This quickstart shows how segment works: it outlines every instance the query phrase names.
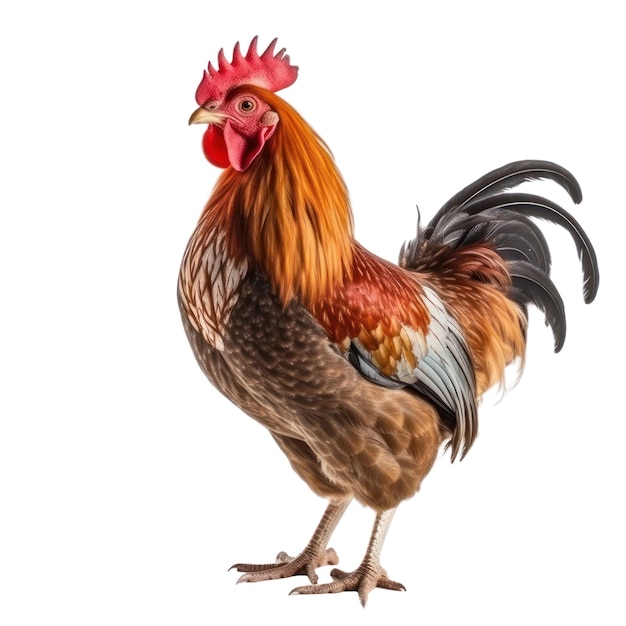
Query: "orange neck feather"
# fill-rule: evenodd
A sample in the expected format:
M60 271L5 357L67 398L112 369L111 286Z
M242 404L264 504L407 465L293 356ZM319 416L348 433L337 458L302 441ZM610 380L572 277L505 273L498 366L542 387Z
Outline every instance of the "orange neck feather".
M326 145L294 109L273 93L260 88L251 88L279 114L278 126L261 153L246 171L238 172L230 168L221 176L205 210L206 228L220 228L226 235L230 254L237 259L245 259L266 276L285 306L295 297L310 307L351 276L353 232L352 216L346 187Z

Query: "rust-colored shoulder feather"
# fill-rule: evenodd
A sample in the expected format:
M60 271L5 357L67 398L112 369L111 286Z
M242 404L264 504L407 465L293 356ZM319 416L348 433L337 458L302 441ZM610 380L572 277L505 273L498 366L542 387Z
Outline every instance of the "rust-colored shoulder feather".
M354 242L352 278L312 307L312 312L328 335L363 376L382 386L393 388L412 387L435 403L439 410L443 425L452 435L452 459L460 452L465 455L475 438L477 413L474 376L469 348L454 317L429 283L417 274L381 259Z

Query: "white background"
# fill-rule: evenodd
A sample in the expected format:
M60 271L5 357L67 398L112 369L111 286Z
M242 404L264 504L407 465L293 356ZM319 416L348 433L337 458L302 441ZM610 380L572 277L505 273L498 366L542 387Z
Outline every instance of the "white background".
M76 2L4 3L0 17L1 230L0 619L1 624L248 624L256 620L278 624L389 623L446 624L624 624L624 330L623 311L625 128L623 21L616 2L414 2L286 2ZM494 167L519 158L551 159L570 168L580 180L586 199L576 208L556 185L536 186L577 215L597 247L602 279L598 300L588 308L582 302L580 269L573 244L553 227L546 230L554 246L554 275L568 309L568 338L561 354L553 355L551 334L538 314L532 313L527 368L521 383L496 404L497 394L484 399L480 435L470 455L458 465L442 457L417 496L400 507L382 556L389 575L407 585L407 594L374 590L364 612L354 594L320 597L287 597L288 591L305 579L236 586L237 573L225 571L234 561L270 561L279 550L300 551L325 507L295 475L263 429L231 407L201 376L182 332L174 293L182 251L218 174L200 154L201 127L187 127L197 85L207 61L240 40L246 44L257 33L263 46L277 35L301 70L297 84L282 93L329 142L351 191L359 240L390 260L415 229L415 203L427 219L458 189ZM346 569L357 565L366 546L372 513L354 504L332 539Z

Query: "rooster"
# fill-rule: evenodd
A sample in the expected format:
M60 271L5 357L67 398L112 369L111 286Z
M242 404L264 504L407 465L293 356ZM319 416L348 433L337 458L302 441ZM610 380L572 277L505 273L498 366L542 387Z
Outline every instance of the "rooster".
M195 95L198 107L188 122L207 124L202 150L210 163L224 169L184 253L178 284L178 298L184 327L199 366L212 384L243 411L266 427L297 473L315 493L328 500L328 507L305 549L293 558L281 552L274 564L236 564L243 583L306 575L311 583L291 592L302 595L357 590L363 606L374 587L403 590L403 585L389 578L380 561L381 549L397 506L417 492L445 443L453 460L465 456L477 436L477 404L486 390L502 382L506 366L514 362L523 364L529 303L539 307L553 331L557 352L566 338L563 301L549 276L551 260L546 239L532 218L550 220L571 233L582 261L585 302L592 302L598 289L598 266L593 247L577 221L558 205L543 197L514 191L519 184L538 179L550 179L564 188L576 204L583 198L577 180L564 168L546 161L519 161L490 172L452 197L401 251L398 265L375 256L355 240L348 192L326 144L291 106L274 93L293 84L298 73L283 50L276 52L276 39L260 54L255 37L244 55L237 43L230 62L221 49L216 68L210 62ZM331 570L332 582L318 585L317 568L339 562L328 540L353 498L374 510L377 518L362 563L353 571Z

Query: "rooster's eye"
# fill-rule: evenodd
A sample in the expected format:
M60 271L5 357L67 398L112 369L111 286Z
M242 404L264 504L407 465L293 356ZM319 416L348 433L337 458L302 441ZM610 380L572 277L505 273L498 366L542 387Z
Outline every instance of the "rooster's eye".
M247 113L248 113L254 110L256 106L256 104L253 100L249 99L243 99L239 104L239 108L242 112Z

